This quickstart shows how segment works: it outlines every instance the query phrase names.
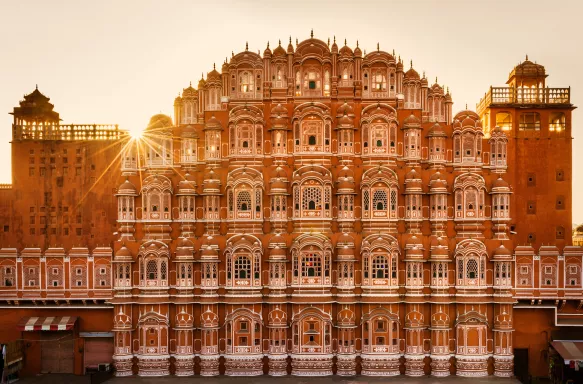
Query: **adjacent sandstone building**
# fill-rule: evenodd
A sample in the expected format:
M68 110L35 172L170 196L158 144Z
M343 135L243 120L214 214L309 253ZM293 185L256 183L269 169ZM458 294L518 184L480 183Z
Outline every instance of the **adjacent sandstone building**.
M189 85L174 101L174 117L154 115L139 139L114 126L63 125L46 96L36 89L13 110L12 184L0 188L0 335L3 340L25 339L25 372L76 372L111 363L118 375L348 375L512 376L514 364L527 365L533 375L546 375L541 349L546 348L551 332L566 326L579 326L583 295L581 286L583 249L571 246L572 157L570 88L548 88L544 66L526 60L512 70L506 87L491 87L474 112L466 109L454 114L450 91L378 47L369 53L312 38L267 50L261 55L245 49L208 73L195 88Z

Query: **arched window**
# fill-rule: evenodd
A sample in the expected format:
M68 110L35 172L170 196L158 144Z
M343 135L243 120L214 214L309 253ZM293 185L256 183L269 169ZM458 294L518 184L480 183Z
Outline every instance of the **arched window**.
M462 154L463 161L467 161L472 162L476 160L475 147L475 133L467 132L462 135Z
M263 190L262 192L263 180L262 175L259 171L252 169L238 168L228 173L227 179L227 201L228 217L230 220L230 226L234 225L231 220L258 220L262 218L262 202Z
M313 67L308 68L304 69L303 78L303 96L320 96L322 87L321 80L321 69Z
M456 179L454 187L455 193L455 219L484 219L485 201L485 191L484 180L480 175L470 174L459 175Z
M362 335L363 335L363 353L380 352L394 354L399 352L399 328L396 316L387 312L386 310L376 310L364 316Z
M376 124L371 127L371 136L370 140L375 148L371 150L374 153L388 153L388 124Z
M372 71L372 91L375 92L382 92L386 91L387 84L385 70L379 69L375 69L373 70Z
M304 147L302 151L322 151L323 131L323 121L303 121L302 124L302 144L313 148Z
M254 78L253 73L245 71L240 74L239 79L239 86L240 92L245 93L252 93L254 90Z
M191 163L195 163L197 160L197 140L193 139L182 139L182 145L181 162L186 164Z
M220 159L220 142L221 144L220 136L220 132L218 132L213 130L209 130L205 132L205 141L206 145L205 148L205 155L207 160L216 159Z
M458 277L457 285L464 288L479 287L485 287L486 283L485 277L486 269L485 256L478 256L474 254L470 254L469 256L459 256L457 269Z
M382 186L376 186L372 188L366 187L363 190L363 218L367 219L392 218L396 218L397 210L397 195L396 186L380 185ZM372 202L369 201L370 197L369 193L372 194Z

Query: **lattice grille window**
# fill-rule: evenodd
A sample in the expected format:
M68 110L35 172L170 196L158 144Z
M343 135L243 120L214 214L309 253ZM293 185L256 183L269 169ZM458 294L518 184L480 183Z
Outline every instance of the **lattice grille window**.
M397 194L396 190L392 189L391 192L391 218L396 217L397 203Z
M242 155L249 155L254 153L255 139L253 133L254 133L254 129L253 125L249 124L240 124L236 126L237 142L236 140L237 146L236 153Z
M524 286L532 286L532 279L531 266L529 265L520 265L517 270L517 285Z
M321 255L314 253L304 253L302 256L301 267L301 271L302 277L322 277L322 260Z
M75 266L74 269L74 273L71 274L71 287L81 287L86 288L87 286L87 270L85 266Z
M207 159L216 159L220 158L220 133L213 131L207 131L205 135L206 146L206 150L205 154Z
M366 215L368 215L369 207L369 192L368 190L364 190L363 193L363 205L365 212Z
M387 153L388 125L386 124L377 124L372 126L371 131L371 149L372 153Z
M322 210L322 192L321 187L304 187L303 191L302 202L302 210Z
M228 193L228 207L229 211L233 212L234 202L233 191L231 190L229 190Z
M62 287L63 285L63 275L64 275L62 266L56 266L50 268L48 277L49 285L53 287Z
M542 267L541 280L541 286L556 286L556 266L554 265L545 265Z
M166 280L167 278L167 265L165 261L162 261L161 263L160 270L160 274L161 280Z
M158 266L156 261L154 260L149 260L146 265L146 279L149 280L157 280L158 278Z
M580 284L580 268L578 265L574 264L569 264L567 265L566 282L566 286L579 286Z
M472 162L475 161L474 149L475 145L475 135L469 132L464 134L462 138L463 142L462 151L463 149L463 160Z
M234 267L235 279L239 279L246 280L251 279L251 261L249 257L245 256L238 256L234 261Z
M467 188L469 189L464 190L465 200L465 217L477 217L477 190L476 190L472 188Z
M448 286L448 272L446 263L438 262L440 263L433 263L432 268L432 285L441 286Z
M286 153L286 140L287 135L285 131L275 130L272 134L272 141L273 153L283 154Z
M322 149L323 125L323 121L306 121L302 123L302 143L304 151L321 151Z
M245 93L250 93L254 92L254 77L252 73L248 72L242 72L239 77L239 86L240 92Z
M250 211L251 209L251 196L249 192L250 191L239 191L237 195L237 209L239 212L244 211Z
M386 75L383 70L378 69L380 70L372 70L371 74L372 82L372 91L380 92L385 91L387 86Z
M388 278L389 273L388 270L388 266L387 258L384 256L377 256L373 258L372 265L372 277L375 278L381 279Z
M466 278L470 281L468 281L470 284L474 283L475 284L474 280L477 280L478 276L478 264L476 260L474 259L470 259L467 261L466 268Z
M2 266L4 267L0 267L0 271L1 275L0 278L0 282L1 286L6 287L14 287L16 284L15 274L16 270L15 266Z
M300 188L297 186L295 186L294 189L294 208L296 211L296 212L295 216L298 217L299 216L300 202Z
M417 264L416 262L414 263L407 263L407 285L416 286L422 285L422 269L418 262Z
M388 199L386 190L382 189L378 190L375 190L373 194L373 210L376 211L386 211L388 206Z
M261 190L258 188L256 188L255 193L255 208L256 214L260 214L261 212L261 200L262 202L261 194Z
M111 286L111 268L106 265L96 265L94 269L94 283L95 287L100 288L105 288Z
M24 284L26 284L26 286L32 287L36 287L40 286L40 277L39 272L40 272L39 268L35 266L31 267L29 266L25 266L24 269Z

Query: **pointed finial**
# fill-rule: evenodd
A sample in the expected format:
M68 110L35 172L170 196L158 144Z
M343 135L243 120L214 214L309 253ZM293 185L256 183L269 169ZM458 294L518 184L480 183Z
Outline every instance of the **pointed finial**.
M334 43L336 43L336 39L334 34L333 39Z
M395 51L393 48L392 53L393 58L395 55Z
M438 82L438 78L436 75L435 81L436 85Z
M411 68L413 68L413 64L411 59L410 64Z
M191 88L192 84L192 81L188 82L190 83L189 85Z
M344 45L346 46L347 44L347 40L345 37Z
M281 39L279 39L279 46L281 46Z
M377 51L380 51L380 46L378 41L377 44Z
M330 39L328 36L327 45L330 46Z
M234 57L234 51L232 51L232 57Z
M359 41L357 39L357 49L359 46Z
M245 52L246 51L248 51L248 42L246 42Z
M36 90L38 90L38 84L35 85Z
M204 79L204 72L202 72L201 75L201 79Z
M292 44L292 38L290 34L289 40L289 44Z
M423 71L423 78L427 77L426 76L425 71Z
M364 53L363 53L365 57L366 55L366 49L364 49Z
M526 61L530 60L528 58L528 54L526 54Z
M313 38L313 27L311 30L311 38Z
M217 69L216 68L216 64L214 62L213 64L213 70Z
M269 40L267 43L267 48L269 48Z
M296 48L298 45L298 38L296 38Z
M467 102L465 105L465 109L467 110L468 109Z

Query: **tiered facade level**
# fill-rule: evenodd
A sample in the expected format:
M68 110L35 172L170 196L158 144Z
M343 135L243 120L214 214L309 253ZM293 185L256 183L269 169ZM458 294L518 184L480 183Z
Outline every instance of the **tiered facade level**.
M513 69L507 88L492 88L475 111L465 110L453 115L451 94L392 55L378 49L368 53L313 38L259 55L246 49L200 80L197 90L189 85L174 102L174 118L155 114L139 140L108 126L63 126L47 99L36 89L13 111L13 185L0 189L3 227L0 261L3 335L13 339L16 321L25 316L79 316L74 332L112 332L111 353L117 376L204 375L360 375L512 376L514 347L540 343L538 323L559 325L581 309L582 249L571 246L571 110L568 89L547 88L544 68L527 60ZM40 359L45 347L32 343L27 358L28 372L46 370ZM75 339L73 371L83 372L83 347L93 345L81 337ZM517 331L516 323L536 324ZM47 337L29 332L27 339Z

